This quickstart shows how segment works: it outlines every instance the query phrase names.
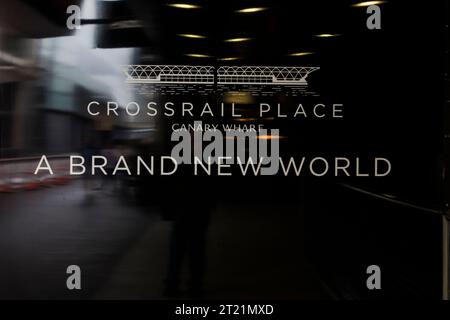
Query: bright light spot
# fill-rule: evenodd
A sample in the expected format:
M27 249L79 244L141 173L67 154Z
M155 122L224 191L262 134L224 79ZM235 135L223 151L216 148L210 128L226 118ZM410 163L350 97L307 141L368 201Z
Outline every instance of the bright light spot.
M267 8L261 7L254 7L252 8L246 8L238 10L235 12L242 13L253 13L260 12L266 10L267 10Z
M387 1L367 1L358 3L352 5L352 7L365 7L373 5L379 5L384 3Z
M183 3L173 3L171 4L167 4L168 6L181 9L196 9L200 8L200 6L191 4Z
M185 54L186 56L198 58L208 58L212 57L210 55L200 54L192 53L188 53L190 54Z
M257 136L258 139L265 140L278 140L287 138L286 136L270 135L261 135Z
M319 34L315 35L315 37L326 38L332 37L339 36L339 34L330 34L324 33L326 34Z
M242 59L239 57L223 57L225 58L220 58L217 60L224 61L232 61Z
M313 54L313 52L295 52L297 53L292 53L288 55L290 56L297 57L309 55Z
M226 39L225 42L230 42L234 43L239 42L243 42L251 40L251 38L232 38L230 39Z
M194 34L178 34L178 36L188 38L198 39L202 39L206 38L206 36Z

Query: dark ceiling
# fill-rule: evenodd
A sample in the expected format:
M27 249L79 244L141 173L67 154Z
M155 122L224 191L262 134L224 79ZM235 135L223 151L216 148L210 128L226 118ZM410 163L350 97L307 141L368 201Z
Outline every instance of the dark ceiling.
M289 54L302 52L313 53L301 57L306 62L349 35L365 28L366 15L365 8L356 8L351 6L355 1L294 1L290 0L272 1L259 0L247 1L228 0L224 1L151 1L129 0L127 1L99 2L100 12L98 23L102 25L97 45L101 48L130 47L142 47L148 56L170 61L193 60L185 54L198 54L211 57L203 57L203 61L227 58L237 58L241 61L260 63L278 61L297 63L298 57L290 57ZM119 20L136 22L133 28L111 28L111 23ZM186 3L198 6L194 9L182 9L168 6L175 3ZM264 11L252 13L240 13L236 10L255 7L266 9ZM225 40L234 38L250 38L247 42L226 42ZM179 34L188 34L201 35L202 39L184 38ZM320 34L340 34L336 37L326 38L315 37Z

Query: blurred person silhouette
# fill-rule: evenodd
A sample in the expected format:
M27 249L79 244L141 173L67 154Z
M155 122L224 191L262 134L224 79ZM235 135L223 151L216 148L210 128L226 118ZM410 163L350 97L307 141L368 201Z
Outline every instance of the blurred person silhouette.
M170 194L167 194L162 209L164 219L173 221L170 238L169 251L169 257L167 275L165 282L164 295L167 297L176 297L180 295L181 279L183 262L187 261L188 272L187 293L192 298L199 298L203 296L203 287L206 259L206 240L210 217L215 201L213 192L214 188L206 187L210 184L212 184L211 177L192 176L192 168L189 169L185 168L181 170L178 181L172 181L165 179L170 185L164 190L171 190ZM187 170L191 172L182 172Z

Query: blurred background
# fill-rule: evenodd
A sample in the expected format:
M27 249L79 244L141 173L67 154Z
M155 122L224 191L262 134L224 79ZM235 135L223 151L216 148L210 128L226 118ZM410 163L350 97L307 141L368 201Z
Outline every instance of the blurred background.
M448 256L447 175L448 169L446 112L448 29L445 18L446 2L414 5L390 1L286 1L250 0L213 1L75 0L0 0L0 299L144 299L183 298L350 299L441 298L448 295ZM189 101L202 108L205 101L240 103L243 118L215 118L208 123L253 123L280 130L281 157L308 155L362 157L382 156L390 159L394 168L389 178L326 178L270 176L260 177L194 177L184 169L169 177L125 175L74 178L68 174L68 154L102 154L114 163L120 153L133 160L136 154L167 155L171 148L171 124L201 120L198 116L188 119L126 115L125 105L132 100L145 107L147 101ZM212 89L201 95L186 92L176 96L165 90L152 92L149 86L126 83L125 65L265 66L308 66L321 68L308 76L308 91L298 96L281 92L268 92L266 96L255 96L244 90L238 94ZM343 120L253 118L259 101L296 107L300 100L304 105L342 103L346 107ZM118 117L90 116L86 110L89 101L98 101L102 112L109 100L119 104ZM366 268L374 263L382 269L382 291L366 289ZM82 271L82 291L66 289L66 267L78 264ZM366 9L371 4L380 5L382 30L368 30ZM66 26L70 4L81 7L80 29L71 30ZM56 174L32 174L42 154L46 154Z

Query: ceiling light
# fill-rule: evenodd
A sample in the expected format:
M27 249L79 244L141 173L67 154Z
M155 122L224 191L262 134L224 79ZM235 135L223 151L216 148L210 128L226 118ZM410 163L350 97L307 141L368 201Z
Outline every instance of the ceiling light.
M314 53L315 52L295 52L297 53L292 53L288 55L291 56L296 57L310 55Z
M225 58L220 58L217 60L224 61L232 61L242 59L239 57L223 57Z
M188 38L198 39L202 39L206 38L206 36L194 34L178 34L178 36Z
M325 38L339 36L339 34L331 34L326 33L322 34L318 34L314 36L316 37Z
M198 58L208 58L212 57L210 55L200 54L192 53L188 53L190 54L185 54L186 56Z
M246 8L235 11L238 13L253 13L260 12L266 10L267 10L267 8L261 7L254 7L250 8Z
M257 139L266 140L276 140L285 139L286 137L287 136L271 135L259 135L258 134Z
M367 1L358 3L352 5L352 7L365 7L373 5L379 5L384 3L387 1Z
M230 39L226 39L225 42L229 42L234 43L239 42L243 42L251 40L251 38L232 38Z
M174 8L185 9L197 9L201 7L198 5L189 4L185 3L173 3L171 4L166 4L169 6Z

